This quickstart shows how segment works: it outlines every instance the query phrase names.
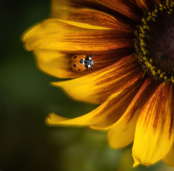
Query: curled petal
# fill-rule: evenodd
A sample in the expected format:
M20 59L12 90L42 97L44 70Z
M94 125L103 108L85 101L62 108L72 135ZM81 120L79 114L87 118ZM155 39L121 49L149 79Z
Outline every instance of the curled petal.
M109 28L106 28L98 26L93 26L88 24L76 22L64 20L58 19L49 19L35 25L27 30L22 36L22 40L25 42L31 39L33 39L42 36L50 35L50 36L54 34L55 35L58 37L62 37L60 36L64 33L69 33L72 31L83 31L86 29L98 30L99 29L104 30Z
M146 165L148 165L153 164L161 159L167 154L171 147L172 147L174 138L173 135L173 115L174 111L173 100L174 94L173 89L173 85L164 83L161 83L150 98L149 99L142 109L137 122L134 141L133 148L133 154L134 162L135 160L134 166L138 165L140 163Z
M85 126L90 126L95 129L105 129L119 119L122 114L123 114L130 102L132 98L133 98L137 91L140 87L142 83L143 79L142 78L129 87L124 90L117 92L112 95L103 103L97 108L91 112L82 116L73 119L65 118L61 117L56 115L52 113L46 120L47 123L53 125L66 125Z
M27 30L22 36L22 40L25 42L31 39L41 36L48 35L52 35L54 34L60 37L63 33L69 33L71 29L71 31L82 31L86 29L93 29L91 30L99 29L104 30L109 28L106 28L98 26L93 26L88 24L76 22L64 20L58 19L49 19L35 25ZM80 29L83 28L85 29Z
M71 20L79 22L87 23L93 25L107 27L121 30L132 31L132 27L133 28L137 25L137 21L133 20L132 20L119 12L115 11L115 10L112 5L114 4L109 5L106 3L102 2L98 0L82 0L84 1L78 0L66 0L62 1L52 0L52 17L55 18L59 18L67 20ZM137 4L133 1L135 0L129 0L131 1L127 3L132 5L136 8L135 12L141 15L136 15L138 16L143 15L141 9L137 8ZM88 11L88 13L84 13L84 10ZM107 19L107 20L104 19L108 18Z
M156 89L157 85L157 83L150 77L146 79L141 88L138 90L136 95L131 102L122 116L117 122L110 127L108 134L108 139L111 147L116 148L121 148L125 146L126 146L132 142L134 138L135 128L138 116L143 106L154 91Z
M112 93L122 89L122 90L129 86L142 76L143 72L136 61L137 59L132 56L128 56L123 58L114 64L97 71L79 78L71 80L61 82L51 83L54 85L63 88L68 95L77 100L94 103L99 104L105 101Z
M129 25L121 20L119 19L121 18L116 16L114 17L108 14L101 11L88 8L75 8L69 7L65 5L64 6L64 13L67 14L63 16L65 17L60 17L65 19L67 19L66 20L79 22L88 24L96 26L99 26L107 28L116 29L120 30L129 31L133 32L134 28ZM54 10L53 16L56 17L61 15L56 13L61 11L59 10ZM52 7L55 8L55 5ZM56 4L57 6L59 5L57 4Z
M27 50L46 49L50 50L69 51L85 51L90 51L111 50L126 47L133 47L133 41L132 39L134 35L131 33L116 30L112 30L105 28L97 26L92 26L87 24L70 21L61 20L55 19L49 19L51 20L47 20L31 29L23 36L23 41L26 42L26 46Z

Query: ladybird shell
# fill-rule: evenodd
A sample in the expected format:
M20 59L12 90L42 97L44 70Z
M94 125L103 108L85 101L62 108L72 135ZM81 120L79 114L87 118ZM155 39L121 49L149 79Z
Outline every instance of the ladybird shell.
M79 54L81 55L74 55L70 58L70 62L74 61L78 61L78 63L81 59L85 59L87 56L83 54Z
M86 68L84 64L80 62L80 60L84 60L86 57L86 55L82 55L84 54L80 55L73 55L70 59L70 66L73 71L77 72L81 72L86 70Z
M81 63L78 61L72 61L71 63L70 61L70 66L73 71L77 72L81 72L86 70L86 69L85 65Z

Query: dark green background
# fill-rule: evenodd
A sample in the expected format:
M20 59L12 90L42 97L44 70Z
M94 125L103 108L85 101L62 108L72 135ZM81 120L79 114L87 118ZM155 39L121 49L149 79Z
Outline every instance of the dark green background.
M75 128L49 127L45 125L44 120L50 112L54 112L62 116L69 117L79 116L88 112L97 106L73 101L66 96L60 89L50 86L50 82L59 80L43 73L37 68L34 57L31 52L24 51L23 44L20 40L20 36L28 27L49 17L50 11L50 1L46 0L6 0L0 4L1 33L0 50L0 139L0 171L127 171L131 170L140 171L169 171L174 170L159 163L150 167L139 167L135 169L132 168L133 161L131 155L131 146L124 149L114 150L109 147L107 141L106 132L100 132L85 128Z

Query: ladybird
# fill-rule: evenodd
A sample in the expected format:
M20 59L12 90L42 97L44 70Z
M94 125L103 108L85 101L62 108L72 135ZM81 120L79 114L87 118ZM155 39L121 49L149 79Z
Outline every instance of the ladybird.
M73 71L78 72L82 72L88 69L92 69L92 67L94 64L94 60L92 60L92 55L89 55L79 54L77 55L73 55L70 59L70 66Z

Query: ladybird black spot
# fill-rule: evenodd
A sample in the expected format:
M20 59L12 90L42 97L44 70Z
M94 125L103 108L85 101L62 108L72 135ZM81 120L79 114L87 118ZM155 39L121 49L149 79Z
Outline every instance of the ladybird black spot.
M74 64L74 67L76 67L76 64Z
M74 56L74 58L75 60L77 56Z
M80 69L77 70L80 71Z

